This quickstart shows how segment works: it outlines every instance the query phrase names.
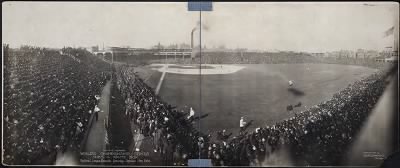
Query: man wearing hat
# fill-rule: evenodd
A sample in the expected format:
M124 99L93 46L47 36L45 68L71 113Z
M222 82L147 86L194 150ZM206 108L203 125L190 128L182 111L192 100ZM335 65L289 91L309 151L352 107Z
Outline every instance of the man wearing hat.
M100 108L96 105L94 110L96 118L96 121L98 121L98 113L100 112Z
M246 121L245 123L243 115L240 120L240 132L243 132L246 125Z

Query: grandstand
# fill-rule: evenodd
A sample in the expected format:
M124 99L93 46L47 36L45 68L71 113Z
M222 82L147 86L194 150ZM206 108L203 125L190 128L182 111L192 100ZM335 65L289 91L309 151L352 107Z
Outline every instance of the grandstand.
M4 127L4 163L9 164L35 164L43 157L54 154L59 149L64 151L68 148L79 149L91 114L89 112L97 104L95 96L100 94L105 82L110 79L111 71L109 64L93 56L84 49L63 48L60 52L43 48L26 46L16 49L9 48L7 44L3 46L4 56L4 116L5 120Z
M316 63L337 64L358 65L376 68L383 67L388 64L383 62L392 62L394 61L379 61L379 57L365 57L333 56L321 56L323 53L314 54L316 53L292 52L286 52L282 51L278 52L266 52L234 51L221 51L205 50L202 54L201 63L206 64L283 64L292 63L296 64L301 63ZM178 57L189 51L183 51L176 53L175 50L157 52L148 50L148 53L141 53L134 56L120 57L116 56L114 59L120 62L139 65L148 65L154 63L184 64L199 64L200 60L199 53L197 53L195 58L191 59L185 59L186 57ZM385 60L389 59L387 56Z

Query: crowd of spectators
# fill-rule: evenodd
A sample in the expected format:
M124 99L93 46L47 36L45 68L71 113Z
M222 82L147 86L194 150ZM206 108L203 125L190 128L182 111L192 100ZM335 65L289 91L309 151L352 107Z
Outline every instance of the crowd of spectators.
M381 70L370 76L354 83L337 93L329 100L314 106L307 110L295 114L295 116L272 125L258 128L252 132L245 129L237 135L221 130L214 139L210 134L200 132L194 128L193 123L206 116L191 115L190 111L179 110L165 102L137 75L134 67L120 64L112 68L118 88L126 104L125 113L132 123L139 127L139 132L146 137L151 137L153 141L153 151L162 155L165 165L186 165L189 158L207 158L212 160L213 165L233 166L242 165L260 165L273 153L282 149L290 150L291 158L299 164L304 165L338 165L345 153L347 148L383 92L386 85L387 71ZM60 51L56 50L26 46L16 49L11 49L6 45L2 47L4 52L4 138L4 164L33 164L42 157L59 150L64 151L68 148L79 149L89 118L93 113L103 86L110 77L111 66L103 61L94 57L84 49L64 48ZM206 54L202 61L209 63L278 63L287 59L294 61L307 61L309 56L299 55L295 60L286 55L274 57L268 57L257 55L251 56L244 56L239 53L235 56L222 56L217 58Z
M35 164L43 158L58 151L64 151L68 148L79 150L82 138L83 138L88 121L98 100L96 97L101 94L101 90L105 83L110 77L111 68L106 62L94 57L83 49L64 48L61 53L60 50L26 46L14 49L3 45L4 57L4 112L3 116L4 128L4 164ZM65 54L74 55L76 60Z
M213 165L233 166L260 165L273 153L281 149L290 150L290 157L299 165L338 165L345 154L347 148L383 92L386 85L387 70L382 70L349 86L337 93L329 100L314 106L309 109L295 114L295 116L270 126L260 127L253 131L244 131L235 136L231 137L232 133L228 133L224 130L219 131L216 138L211 138L210 134L201 133L193 127L193 121L202 117L189 117L189 111L178 111L160 99L154 92L135 72L135 67L124 65L115 68L116 78L118 87L126 102L126 113L134 124L138 125L141 134L154 139L154 152L160 152L164 158L164 165L186 165L188 158L207 158L212 160Z
M271 126L263 127L257 129L253 132L246 135L241 142L227 143L231 146L240 146L234 149L233 155L240 153L239 159L227 160L223 160L230 165L245 165L248 163L262 163L270 154L278 149L284 148L289 150L292 155L292 159L300 162L297 164L308 165L339 165L343 160L348 146L352 141L362 125L362 124L372 109L383 92L386 85L385 79L386 77L385 72L381 71L362 80L358 81L336 94L328 101L323 102L290 118ZM229 158L236 157L231 155ZM233 153L227 153L229 156Z
M154 93L153 89L146 85L142 79L136 75L134 68L125 65L115 67L115 78L117 81L117 86L125 100L126 106L126 114L134 124L138 125L140 133L147 137L152 137L153 139L154 152L160 152L164 157L164 163L167 165L172 165L172 163L186 163L188 158L196 158L199 154L196 149L198 148L197 140L203 135L194 129L192 122L206 116L193 116L189 117L189 112L180 111L163 101ZM207 136L203 137L202 143L207 143Z

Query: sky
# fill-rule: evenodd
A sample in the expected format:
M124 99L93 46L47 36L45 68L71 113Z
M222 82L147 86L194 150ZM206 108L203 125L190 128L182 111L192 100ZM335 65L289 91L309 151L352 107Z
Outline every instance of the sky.
M355 50L361 48L366 49L381 50L388 46L392 46L394 35L383 38L384 32L393 26L398 20L398 3L379 3L368 2L374 5L365 5L361 3L293 3L277 3L255 2L249 3L213 2L213 11L201 13L201 22L203 26L201 33L202 44L209 48L223 45L229 48L243 48L269 50L281 50L315 52L320 52L340 50ZM141 47L148 48L160 43L164 45L185 43L190 44L190 33L200 20L200 12L187 11L187 2L170 2L160 3L132 2L128 3L118 2L4 2L2 6L2 41L16 47L23 45L30 45L59 48L65 46L88 47L96 45ZM200 31L195 31L195 41L199 41Z

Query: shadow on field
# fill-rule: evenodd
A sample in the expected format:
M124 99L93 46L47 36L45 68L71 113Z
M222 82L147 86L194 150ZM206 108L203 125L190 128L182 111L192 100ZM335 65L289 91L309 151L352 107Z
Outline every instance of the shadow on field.
M304 92L298 89L294 88L288 88L288 91L292 93L293 95L298 96L303 96L306 94Z

